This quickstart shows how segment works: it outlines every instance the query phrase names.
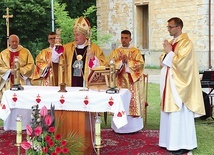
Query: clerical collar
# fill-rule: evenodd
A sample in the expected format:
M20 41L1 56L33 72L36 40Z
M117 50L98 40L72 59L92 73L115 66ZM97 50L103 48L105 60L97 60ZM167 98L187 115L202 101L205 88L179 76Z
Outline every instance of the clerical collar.
M84 44L80 45L77 45L77 48L80 49L84 49L85 46L87 42L87 39Z
M122 48L127 49L131 48L131 45L127 46L129 47L125 47L121 46Z
M175 39L174 37L172 44L176 43L178 37L176 37Z
M10 48L10 51L13 52L17 52L19 50Z
M178 38L182 33L178 36L173 38L172 44L176 43L176 42Z

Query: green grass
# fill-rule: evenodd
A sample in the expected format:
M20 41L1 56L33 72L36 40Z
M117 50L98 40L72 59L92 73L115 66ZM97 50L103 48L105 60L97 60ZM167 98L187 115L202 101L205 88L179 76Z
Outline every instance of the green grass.
M194 150L193 149L193 154L196 155L209 155L214 154L214 135L213 137L214 129L214 121L210 118L205 121L200 119L196 119L195 123L196 125L197 140L198 144L198 148ZM146 129L159 129L160 113L160 98L159 85L157 84L149 83L148 102L149 103L148 110L148 117ZM110 128L111 115L108 115L107 124L106 126L103 119L103 115L102 118L102 122L101 126L103 129L106 128ZM2 126L2 122L0 119L0 126Z
M196 130L197 138L198 148L194 150L193 149L193 154L196 155L209 155L214 154L214 146L213 148L214 142L213 138L214 128L214 121L210 118L205 121L198 118L196 120L195 118ZM160 111L160 100L159 85L157 84L151 84L150 82L149 87L148 100L149 104L148 109L148 114L147 129L159 129Z
M144 67L147 69L160 69L160 66L152 66L147 65L147 66Z
M198 148L194 150L193 149L193 154L196 155L209 155L214 154L214 135L213 137L214 129L214 120L213 120L210 118L205 121L197 118L198 119L195 119L196 128L197 138ZM159 129L160 115L160 97L159 84L157 84L149 83L148 102L149 104L147 112L148 112L147 119L147 124L146 129ZM102 128L110 128L110 117L109 115L107 127L104 123L104 120L102 123Z

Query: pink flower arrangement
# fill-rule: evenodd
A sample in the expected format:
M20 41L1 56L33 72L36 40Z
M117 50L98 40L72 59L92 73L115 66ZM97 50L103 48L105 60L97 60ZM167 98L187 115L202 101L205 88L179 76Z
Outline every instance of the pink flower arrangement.
M42 155L58 155L65 154L69 153L69 150L67 146L66 148L67 142L64 138L63 140L62 137L60 134L55 134L54 117L54 106L53 108L51 104L51 109L49 114L47 109L44 105L39 111L38 106L39 105L36 105L32 107L31 122L31 126L29 125L26 126L27 138L27 140L22 142L21 145L22 148L25 149L28 155L35 155L33 154Z

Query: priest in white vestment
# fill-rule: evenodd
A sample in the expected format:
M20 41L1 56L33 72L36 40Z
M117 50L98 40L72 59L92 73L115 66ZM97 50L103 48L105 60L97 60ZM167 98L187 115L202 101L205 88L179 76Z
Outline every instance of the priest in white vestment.
M175 17L168 20L168 26L167 26L170 36L173 36L173 39L169 42L165 39L163 43L164 51L160 58L161 63L162 67L161 72L160 86L161 102L160 134L159 137L159 146L178 154L183 154L188 152L193 149L197 148L197 143L195 127L194 117L198 117L204 115L205 113L204 103L202 93L197 62L192 42L191 41L186 33L182 33L183 23L180 18Z

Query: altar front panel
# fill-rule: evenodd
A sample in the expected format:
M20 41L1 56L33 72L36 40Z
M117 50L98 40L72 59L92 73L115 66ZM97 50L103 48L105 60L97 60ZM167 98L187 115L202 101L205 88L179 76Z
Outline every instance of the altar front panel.
M63 137L67 138L71 132L72 132L76 133L79 137L79 138L83 140L83 143L84 147L81 147L81 148L78 153L80 155L87 155L93 153L93 149L94 133L95 117L95 113L91 112L85 112L73 111L55 110L55 112L56 124L60 124L61 125L57 127L57 133L61 134Z

